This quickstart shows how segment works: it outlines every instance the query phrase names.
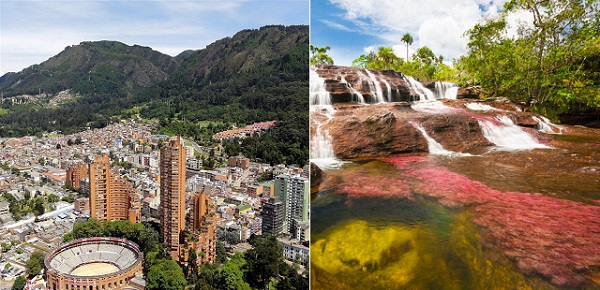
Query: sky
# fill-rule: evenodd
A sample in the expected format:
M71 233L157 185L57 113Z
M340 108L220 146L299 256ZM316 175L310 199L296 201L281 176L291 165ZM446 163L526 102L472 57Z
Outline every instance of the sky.
M393 48L396 55L402 58L406 58L406 44L400 40L405 33L410 33L415 41L410 47L409 54L422 46L427 46L437 55L442 55L445 61L451 62L455 58L466 54L467 38L463 37L464 32L484 19L496 16L507 0L346 0L311 0L311 20L310 24L311 34L311 44L319 47L330 46L329 54L337 65L351 66L353 60L364 54L381 46L389 46Z
M130 45L138 45L150 47L158 51L174 56L187 49L202 49L217 40L234 34L243 29L256 29L266 25L288 25L309 24L309 0L280 0L274 1L252 0L169 1L155 0L136 0L122 1L100 0L60 0L56 1L40 0L0 0L0 76L7 72L17 72L31 65L40 63L61 52L65 47L78 44L84 41L115 40Z

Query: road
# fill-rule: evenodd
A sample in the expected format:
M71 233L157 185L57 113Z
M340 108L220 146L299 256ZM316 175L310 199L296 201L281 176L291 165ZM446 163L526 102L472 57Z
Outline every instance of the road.
M47 218L59 215L60 213L67 212L74 209L74 205L70 205L65 207L64 207L44 214L39 217L42 218ZM3 225L2 228L7 229L18 227L26 224L34 222L35 218L30 218L25 220L21 220L13 224L7 225Z

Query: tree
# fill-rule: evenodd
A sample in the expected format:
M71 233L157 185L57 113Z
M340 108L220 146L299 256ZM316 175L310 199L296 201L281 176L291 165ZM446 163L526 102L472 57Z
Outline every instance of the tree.
M388 70L392 65L397 64L400 60L394 53L391 47L386 47L382 46L381 48L380 46L376 55L376 60L381 63L381 69Z
M14 283L11 289L14 290L21 290L25 288L27 280L23 275L16 278Z
M272 278L275 278L280 272L280 267L283 262L283 250L281 245L277 240L275 236L256 236L249 241L253 247L253 248L247 251L244 256L247 263L246 267L247 271L245 280L253 287L260 289L264 289L268 285Z
M413 38L411 34L409 33L405 33L402 38L401 41L406 43L407 53L406 60L408 63L409 59L409 46L413 44Z
M508 97L515 102L521 102L535 110L550 109L556 112L600 107L600 90L597 67L587 65L589 59L597 59L600 54L599 43L600 35L599 0L583 1L566 1L554 0L544 1L522 0L513 0L506 3L503 11L498 18L476 25L467 32L469 53L463 60L466 70L483 86L485 94ZM513 14L529 12L533 22L519 24L517 36L509 35L506 19Z
M173 260L169 259L160 259L157 263L150 267L146 279L146 289L151 290L178 290L182 289L187 284L184 273L177 263Z
M59 198L54 194L49 194L47 197L47 201L50 203L58 202L59 200Z
M30 256L29 260L26 265L26 271L27 275L31 278L38 274L42 270L44 266L44 262L45 254L39 251L34 251Z
M236 255L224 265L219 274L220 285L222 289L229 290L251 290L250 285L244 281L243 277L243 273L241 269L244 266L245 262L241 255Z
M364 68L369 68L369 65L373 64L376 60L376 54L374 51L370 51L370 53L366 55L365 54L361 54L358 59L353 60L352 65L353 67Z
M327 56L327 51L331 49L330 48L329 46L322 47L318 47L311 44L310 47L311 52L310 63L312 65L316 65L333 64L334 62L332 58L328 55Z

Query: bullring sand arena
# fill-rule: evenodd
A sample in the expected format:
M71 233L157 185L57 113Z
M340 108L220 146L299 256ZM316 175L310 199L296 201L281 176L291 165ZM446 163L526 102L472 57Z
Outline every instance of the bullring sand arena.
M87 290L120 289L127 287L131 281L142 268L142 254L137 245L126 240L113 238L87 238L73 241L58 248L48 255L45 261L46 272L45 276L48 289Z

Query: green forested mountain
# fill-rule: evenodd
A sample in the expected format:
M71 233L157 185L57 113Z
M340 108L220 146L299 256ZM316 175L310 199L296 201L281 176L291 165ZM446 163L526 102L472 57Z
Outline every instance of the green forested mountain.
M57 55L38 65L33 65L18 73L10 74L0 81L0 89L5 97L27 94L36 95L40 93L54 94L66 89L73 89L81 94L108 93L113 89L118 93L133 93L135 88L151 86L165 80L178 69L181 64L180 60L145 47L135 45L131 46L115 41L98 41L96 42L83 42L77 45L67 47Z
M275 132L292 132L291 140L300 140L292 144L295 157L281 159L287 162L301 163L299 159L308 158L308 26L269 26L241 31L233 36L218 40L203 49L185 51L173 57L139 46L130 46L114 41L85 42L67 48L57 55L38 65L34 65L18 73L11 73L0 78L0 89L3 97L0 112L0 136L17 136L57 130L67 133L82 130L85 126L100 127L112 121L133 116L160 120L161 132L177 134L207 142L211 134L230 125L242 126L248 123L269 120L279 120L281 126L292 126L293 130L280 129ZM69 97L57 102L57 93L69 90ZM300 156L296 151L306 151L306 156ZM272 146L261 146L267 150L273 150ZM261 144L253 144L253 148L258 148ZM254 152L261 158L260 152Z

